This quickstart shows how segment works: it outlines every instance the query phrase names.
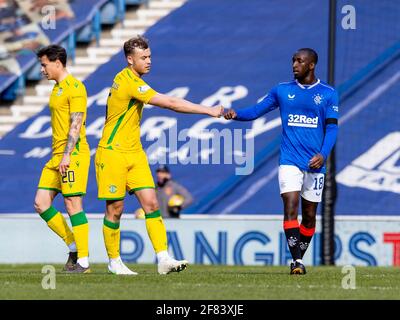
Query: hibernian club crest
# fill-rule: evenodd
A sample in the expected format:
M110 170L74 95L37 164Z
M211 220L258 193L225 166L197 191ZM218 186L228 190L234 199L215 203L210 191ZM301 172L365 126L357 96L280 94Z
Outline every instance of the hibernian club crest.
M109 188L109 192L112 193L116 193L117 189L118 188L114 185L110 185Z

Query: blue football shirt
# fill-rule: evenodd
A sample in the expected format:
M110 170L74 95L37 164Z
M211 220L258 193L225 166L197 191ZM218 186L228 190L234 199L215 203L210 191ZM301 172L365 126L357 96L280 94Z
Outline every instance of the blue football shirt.
M338 119L339 114L338 101L338 95L336 90L327 84L318 79L314 84L306 86L301 84L296 80L289 82L281 83L272 89L264 99L252 107L241 110L236 110L237 115L236 120L250 120L255 119L272 110L279 108L282 122L282 138L280 150L280 165L293 165L303 170L311 172L319 172L326 173L325 163L319 170L313 170L309 168L308 163L313 156L320 152L324 141L325 133L326 119L331 118Z

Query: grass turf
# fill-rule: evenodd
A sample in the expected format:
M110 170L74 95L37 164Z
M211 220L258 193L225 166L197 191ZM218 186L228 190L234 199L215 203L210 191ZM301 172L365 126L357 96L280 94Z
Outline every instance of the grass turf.
M296 299L400 299L400 269L385 267L356 267L356 289L342 289L342 280L345 275L341 271L341 267L308 267L306 276L288 275L289 267L267 266L225 266L191 265L185 271L162 276L157 274L156 265L127 265L132 269L138 272L138 276L117 276L106 273L106 265L100 264L91 264L92 274L70 275L61 273L62 265L53 265L56 269L56 289L43 290L41 282L45 274L41 272L43 265L37 264L28 264L24 265L0 265L0 299L122 299L145 300L244 300Z

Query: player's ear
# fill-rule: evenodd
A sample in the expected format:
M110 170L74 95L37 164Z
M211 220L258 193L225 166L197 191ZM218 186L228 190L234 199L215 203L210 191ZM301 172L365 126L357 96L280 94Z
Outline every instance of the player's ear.
M129 65L133 65L133 59L131 55L127 55L127 57L126 58Z

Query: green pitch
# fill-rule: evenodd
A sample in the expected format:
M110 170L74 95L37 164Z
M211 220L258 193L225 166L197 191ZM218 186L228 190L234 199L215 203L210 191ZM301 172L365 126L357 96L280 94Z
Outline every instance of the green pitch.
M356 289L342 289L342 280L345 275L341 273L341 267L307 267L308 274L304 276L290 276L288 267L210 266L196 265L189 265L188 269L182 272L161 276L156 273L156 265L127 265L132 269L138 272L138 276L117 276L106 273L106 265L95 264L91 266L92 274L76 275L68 275L60 272L62 265L53 265L56 269L56 289L43 290L42 285L42 279L46 274L41 273L43 265L0 265L0 299L98 299L173 300L177 299L188 300L195 300L202 299L206 300L227 299L239 300L302 299L400 299L400 268L356 267Z

